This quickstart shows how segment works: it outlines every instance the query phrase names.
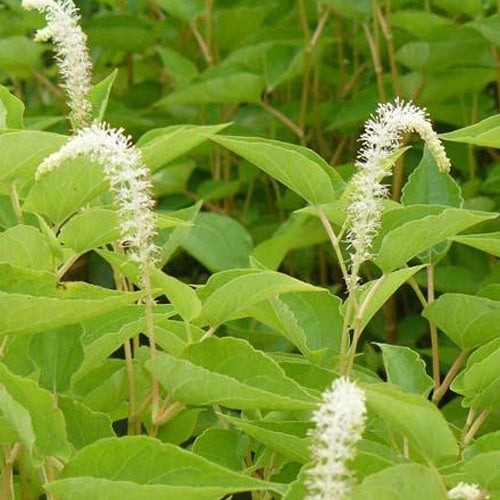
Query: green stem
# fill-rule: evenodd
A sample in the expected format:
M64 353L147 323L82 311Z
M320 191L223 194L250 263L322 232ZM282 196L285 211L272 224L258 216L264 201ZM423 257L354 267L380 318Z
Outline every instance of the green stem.
M19 224L23 224L24 220L19 198L15 183L13 181L10 185L10 197L13 208L17 219L19 223Z
M456 359L443 380L443 381L438 390L434 392L432 398L432 402L437 405L445 394L458 373L466 358L467 358L468 352L467 350L462 350Z
M440 374L439 351L439 343L437 327L432 321L429 321L431 342L432 358L432 366L434 385L434 393L438 392L440 385ZM427 301L429 304L433 302L435 298L434 287L434 265L430 264L427 268L427 280L428 284L427 291Z

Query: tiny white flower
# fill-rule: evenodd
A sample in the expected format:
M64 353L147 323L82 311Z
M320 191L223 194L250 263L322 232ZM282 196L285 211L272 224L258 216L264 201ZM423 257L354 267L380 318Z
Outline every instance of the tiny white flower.
M356 445L361 438L365 425L366 415L365 394L355 383L344 377L335 380L330 388L323 393L323 402L311 417L316 426L309 433L312 443L311 450L313 465L307 472L306 485L308 493L306 500L344 500L349 498L353 484L353 473L347 468L347 461L352 460L356 454Z
M360 139L363 144L358 154L356 165L360 171L353 177L348 212L351 223L351 227L348 237L352 250L351 255L351 268L349 288L357 287L359 265L371 257L372 243L379 229L382 210L382 200L387 196L388 188L382 184L382 180L391 173L389 158L400 146L402 135L413 131L420 135L435 158L439 169L443 172L448 172L450 168L450 162L440 141L433 129L427 117L426 112L410 103L405 103L396 98L395 104L390 103L380 104L377 109L376 114L365 124L365 130Z
M452 499L475 500L485 500L489 498L489 495L482 491L477 484L470 484L461 482L452 489L448 491L448 498Z
M45 14L47 26L39 30L35 36L35 41L44 42L52 39L54 43L56 52L56 59L63 82L62 86L69 98L70 118L75 129L90 124L91 118L91 104L88 98L88 94L91 89L92 65L87 45L87 38L79 24L80 18L78 10L72 0L22 0L22 6L28 10L37 10Z
M153 239L156 233L156 222L153 209L154 203L152 198L149 171L143 163L140 150L131 143L130 137L125 136L122 129L114 129L105 124L95 123L88 127L81 129L58 151L45 158L36 173L37 180L41 178L60 167L65 161L80 156L86 155L103 166L104 173L109 182L114 201L118 209L122 243L128 250L128 254L131 259L141 264L143 269L153 263L157 249L153 243Z

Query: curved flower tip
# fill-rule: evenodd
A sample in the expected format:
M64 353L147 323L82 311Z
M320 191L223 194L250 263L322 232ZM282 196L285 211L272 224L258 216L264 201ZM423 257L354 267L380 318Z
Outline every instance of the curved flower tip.
M153 264L157 250L153 243L153 239L156 233L156 221L153 209L154 204L151 192L150 174L143 162L140 150L133 145L129 137L125 136L122 129L114 129L105 124L95 123L80 130L58 151L45 158L36 173L37 180L57 169L67 160L85 155L103 166L105 175L109 182L114 202L118 209L122 244L127 248L129 257L144 267Z
M351 229L348 236L348 240L352 248L351 257L351 268L349 288L357 286L359 265L371 257L372 243L379 229L382 210L382 200L387 194L387 187L382 184L383 179L391 173L391 162L387 161L400 146L403 133L415 132L420 135L435 158L440 171L449 172L450 163L443 146L427 117L426 111L396 98L395 104L385 103L378 106L376 113L365 125L365 130L361 137L362 146L356 164L359 170L352 180L352 189L348 211L351 222Z
M316 426L309 433L312 443L311 452L313 460L313 466L307 471L306 486L308 491L307 500L344 500L349 498L353 484L353 473L347 468L347 461L353 459L356 454L356 445L361 438L365 426L366 414L365 396L363 391L354 383L345 377L341 377L333 382L332 387L323 393L323 402L311 417Z
M489 495L483 491L482 492L477 484L470 484L461 482L452 489L448 491L448 498L452 499L475 500L485 500L489 498Z
M87 95L91 91L92 65L87 45L87 37L79 25L80 18L78 10L72 0L22 0L22 6L28 10L37 10L45 14L47 26L39 30L35 36L35 40L42 42L52 39L55 45L56 59L63 82L62 86L68 95L71 114L70 118L75 129L90 124L92 107Z

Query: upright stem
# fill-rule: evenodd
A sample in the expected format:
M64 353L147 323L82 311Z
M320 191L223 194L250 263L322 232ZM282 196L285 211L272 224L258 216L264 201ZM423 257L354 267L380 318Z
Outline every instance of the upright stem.
M128 435L132 435L135 434L135 424L132 419L132 416L135 414L137 406L135 378L133 358L130 338L123 343L124 348L126 369L128 388L129 407L128 428Z
M432 361L434 385L434 393L436 393L440 386L440 374L439 351L438 333L436 325L431 321L429 321L431 341ZM434 265L430 264L427 268L428 287L427 292L427 301L429 304L434 301L435 297L434 290Z
M380 54L377 47L370 30L366 23L362 23L362 27L364 31L370 50L375 73L376 77L377 85L380 101L384 102L387 100L383 81L383 71L380 58Z
M473 438L477 432L488 416L490 412L489 410L484 410L471 425L469 431L465 435L462 441L462 448L467 447L470 442Z
M13 466L23 446L19 443L16 443L12 448L10 446L6 446L6 452L7 454L5 462L2 473L1 496L1 500L6 500L10 499L14 500L13 489Z
M145 305L146 327L150 345L150 356L152 360L155 360L157 356L155 336L155 331L153 315L153 307L154 301L152 293L151 283L149 269L146 269L143 273L143 288L146 293L145 300ZM158 416L160 397L159 384L156 375L152 374L152 386L151 390L152 394L152 420L154 424Z
M467 350L462 350L456 359L446 375L437 391L435 391L432 397L432 402L437 405L445 394L458 373L466 358L467 358L468 352Z
M23 224L24 219L17 190L14 182L13 181L10 185L10 196L11 202L19 224Z

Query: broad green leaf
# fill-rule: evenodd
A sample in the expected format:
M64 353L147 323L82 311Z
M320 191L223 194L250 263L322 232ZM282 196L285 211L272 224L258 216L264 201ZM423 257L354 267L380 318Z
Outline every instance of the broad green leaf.
M67 137L53 133L30 130L21 130L17 131L10 131L0 134L0 181L11 181L17 179L25 180L34 177L35 172L42 160L51 153L58 150L67 140Z
M315 404L315 399L297 384L285 375L283 371L273 360L263 353L256 350L246 341L230 337L222 338L211 337L199 343L190 345L177 357L164 354L146 364L147 369L157 376L160 382L175 399L184 403L197 405L218 404L229 408L242 409L312 409Z
M472 28L476 30L487 40L498 47L500 44L500 14L499 13L483 18L479 18L469 24Z
M151 287L161 289L184 320L189 321L197 317L201 310L201 303L194 290L188 285L175 278L164 273L158 269L154 268L150 270ZM99 254L105 258L112 266L121 272L129 279L135 283L140 283L141 279L140 271L138 265L128 260L127 256L107 251L100 251Z
M202 320L213 326L217 326L228 320L233 319L253 305L277 295L294 292L318 291L318 288L284 274L273 271L249 270L243 270L235 276L231 271L218 273L210 278L205 288L206 294L204 298L201 314Z
M116 211L104 208L96 207L84 211L77 214L68 221L63 227L58 236L58 239L77 253L84 253L90 250L104 245L117 240L120 238L119 221L118 215Z
M440 137L445 140L470 144L487 147L500 148L500 114L498 114L473 125L441 135Z
M423 316L431 321L461 348L469 350L479 346L495 338L498 334L497 326L500 319L500 302L481 297L462 294L448 293L442 295L424 309Z
M328 237L319 219L306 216L302 214L297 214L291 216L285 223L281 225L271 238L263 241L256 246L251 255L258 260L261 264L272 270L277 270L289 251L295 249L306 248L326 241Z
M197 67L192 61L176 51L166 47L162 47L158 49L158 53L169 76L173 81L174 88L185 85L192 81L199 73Z
M23 210L40 214L46 216L55 223L59 224L67 219L71 215L98 196L106 191L107 187L102 168L99 164L91 162L88 158L81 157L67 161L61 168L44 177L35 183L29 192L23 206Z
M37 296L18 293L6 293L0 290L0 331L4 334L25 334L41 332L49 329L61 327L98 316L136 301L141 296L143 292L129 293L102 293L91 298L78 298L79 292L84 291L79 283L68 283L63 285L63 288L52 296Z
M418 464L412 463L406 464L398 464L366 477L362 483L354 488L352 496L352 500L370 500L377 498L388 500L421 500L424 498L435 500L446 500L448 497L439 475L436 471Z
M16 77L24 79L32 77L33 72L40 68L41 64L41 56L45 49L39 44L23 36L4 37L0 40L0 66L3 72Z
M90 45L99 45L116 51L135 52L142 52L153 45L155 39L154 34L148 23L144 21L142 17L115 13L109 14L104 11L98 16L94 16L85 23L85 32L88 34Z
M191 451L215 463L235 471L242 471L245 467L245 458L250 450L250 441L246 435L235 429L228 429L208 428L194 441Z
M176 251L182 244L189 235L192 230L197 219L202 202L199 202L190 207L176 211L172 216L175 216L178 220L185 221L187 224L174 228L172 232L160 231L156 243L161 249L160 265L163 266L168 262Z
M200 105L213 103L222 104L238 104L243 102L254 103L260 102L262 90L264 89L265 83L261 75L245 71L238 70L238 68L226 68L229 70L202 75L186 86L178 89L156 103L157 107L165 107L181 105Z
M279 297L273 297L264 302L260 302L248 310L252 317L269 326L289 340L309 359L318 362L328 363L331 358L340 352L340 341L342 325L342 311L341 307L342 301L337 297L324 290L311 292L297 292L283 295Z
M164 442L175 444L179 445L190 439L194 434L200 415L206 410L202 408L196 408L194 409L186 409L180 412L177 416L160 427L157 434L157 438Z
M217 125L202 126L190 125L178 125L157 129L151 130L142 136L137 144L141 150L145 164L154 172L163 166L198 146L210 138L211 135L216 134L228 126L228 124L221 124Z
M500 462L500 451L492 451L487 453L482 453L465 462L460 470L466 475L468 482L478 484L480 488L491 494L491 499L494 500L498 499L500 495L500 472L497 464Z
M447 18L428 11L413 9L399 9L391 14L391 26L404 30L417 37L427 39L433 30L438 27L443 25L452 24L451 20Z
M249 266L249 257L252 247L252 238L243 225L231 218L223 215L201 212L197 217L195 226L191 230L189 234L183 242L182 247L197 260L211 271L215 272L233 268L240 268Z
M0 129L23 129L23 119L25 107L21 100L20 100L8 91L4 86L0 86Z
M53 395L40 387L32 380L15 375L8 371L4 365L0 363L0 384L5 389L4 396L8 393L12 412L9 416L23 419L16 424L23 427L23 433L28 432L24 436L30 443L32 438L27 426L27 420L24 413L18 413L20 405L28 411L31 418L32 427L36 437L34 445L38 456L33 456L34 460L38 462L42 456L54 456L64 460L69 459L70 451L63 415L56 407Z
M281 454L291 460L302 464L307 462L311 459L308 447L309 443L306 437L307 431L312 425L308 422L291 422L285 421L255 420L244 420L226 415L223 417L234 426L271 449Z
M461 14L465 14L471 17L475 17L482 12L483 6L481 0L435 0L435 6L445 10L450 14L455 15Z
M482 250L491 254L497 257L500 257L500 231L497 232L478 234L465 235L461 236L457 236L450 238L453 241L473 247Z
M497 338L477 349L469 358L466 367L453 382L452 387L453 390L464 396L462 403L463 406L472 408L492 410L500 405L500 376L498 372L498 368L500 361L500 339Z
M421 395L427 398L433 386L433 380L426 372L426 365L418 353L407 347L380 343L376 343L382 351L383 360L388 382L398 386L404 391Z
M103 121L108 104L111 89L116 79L118 73L118 69L115 69L112 73L93 87L89 94L89 99L92 105L92 119L99 121Z
M76 449L80 449L95 442L100 439L112 437L114 436L111 419L106 414L94 412L78 401L67 396L58 395L57 403L59 408L63 413L68 434L68 440Z
M156 171L152 176L153 190L155 196L158 197L175 194L184 194L188 189L188 183L191 176L196 167L196 163L192 160L183 158L175 160Z
M426 267L421 265L403 269L382 275L379 279L370 281L362 287L358 297L358 301L361 305L374 287L378 287L376 291L371 297L370 301L366 307L360 325L361 329L364 329L375 315L392 295L407 281L416 273L424 267Z
M160 489L152 490L153 498L160 498L157 493L162 492L165 498L217 498L232 493L269 488L278 492L282 491L280 485L259 480L243 475L211 462L200 456L171 444L163 443L148 437L139 436L103 439L77 452L63 470L62 479L73 478L73 488L78 486L76 479L98 478L131 483L151 486L164 486ZM110 498L118 498L115 487L108 483L114 493ZM74 492L74 489L66 490L68 492ZM124 488L122 494L129 489ZM128 498L143 498L132 496Z
M43 332L34 336L31 341L29 348L29 354L39 371L38 381L40 386L52 392L64 392L68 390L73 374L77 371L83 360L83 350L81 342L82 329L80 325L76 324Z
M389 272L403 265L412 258L464 230L481 222L497 217L497 214L469 211L461 209L450 208L437 215L430 215L421 219L408 222L386 234L382 241L378 256L373 260L385 273Z
M14 266L43 271L49 271L54 270L55 265L54 258L45 238L39 230L33 226L21 225L17 225L0 234L0 261L10 264Z
M365 22L371 17L372 7L370 0L353 0L348 3L346 3L341 0L319 0L324 4L332 8L340 15L349 19L354 19Z
M197 194L199 198L208 201L214 201L235 196L239 191L242 183L238 180L230 181L209 179L200 183L197 189Z
M203 13L205 9L205 5L202 0L154 0L154 2L164 9L169 14L184 21L193 22L197 16Z
M363 389L366 395L367 407L384 420L390 428L400 433L407 438L411 449L419 460L429 460L437 464L456 457L459 451L457 443L446 420L439 410L425 398L413 394L405 393L385 382L384 384L364 384Z
M18 441L22 444L30 456L37 459L35 447L36 437L31 418L28 410L11 396L4 385L0 385L0 407L4 418L2 423L9 427L6 437L0 433L0 442L13 444ZM2 424L2 429L6 428Z
M273 177L298 194L311 204L329 203L335 200L335 192L343 187L343 182L337 172L316 154L306 148L278 141L249 137L225 136L213 136L212 140L246 159Z
M462 204L461 189L451 176L447 173L440 172L437 166L436 160L427 147L425 147L423 156L420 163L409 177L407 182L403 188L401 200L403 205L425 204L451 206L459 208Z

